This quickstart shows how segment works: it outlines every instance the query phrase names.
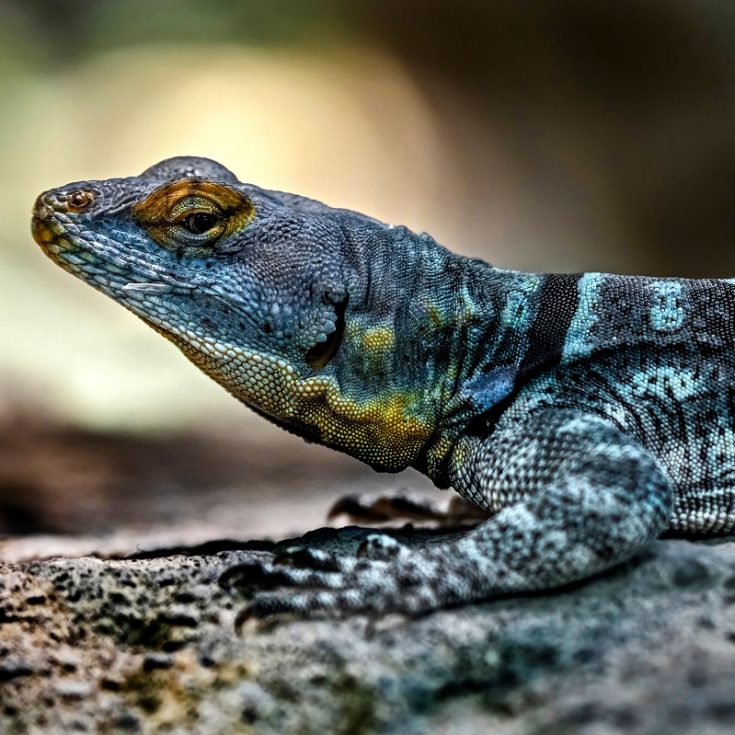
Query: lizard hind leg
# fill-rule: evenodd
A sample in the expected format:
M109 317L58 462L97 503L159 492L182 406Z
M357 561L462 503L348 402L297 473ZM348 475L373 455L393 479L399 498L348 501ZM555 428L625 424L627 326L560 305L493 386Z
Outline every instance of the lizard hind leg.
M376 559L356 558L323 571L296 566L285 570L274 564L258 575L263 584L239 619L264 618L281 613L310 614L318 610L333 613L364 612L375 614L395 612L413 616L447 606L515 593L546 590L581 580L631 557L665 528L672 505L672 487L656 461L637 443L605 419L568 410L550 410L508 422L486 438L467 438L458 449L453 478L458 491L497 513L461 538L407 550L399 548Z

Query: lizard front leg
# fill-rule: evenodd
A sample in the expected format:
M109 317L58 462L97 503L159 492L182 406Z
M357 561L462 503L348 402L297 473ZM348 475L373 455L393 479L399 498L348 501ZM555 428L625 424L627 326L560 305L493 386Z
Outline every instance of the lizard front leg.
M223 582L230 587L257 585L270 591L259 591L241 615L239 621L285 613L307 614L314 611L422 614L438 608L513 593L550 589L581 580L631 557L665 528L672 504L672 487L654 458L639 444L608 421L594 415L568 410L548 410L506 423L485 439L467 437L459 442L453 457L453 484L464 495L498 513L459 539L412 549L389 542L380 551L381 558L344 558L321 552L305 552L289 560L291 564L248 565L228 571Z

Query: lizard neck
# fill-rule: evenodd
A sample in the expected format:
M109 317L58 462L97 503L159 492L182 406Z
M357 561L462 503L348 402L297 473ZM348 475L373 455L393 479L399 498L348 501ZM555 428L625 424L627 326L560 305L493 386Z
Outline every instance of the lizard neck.
M539 348L539 338L544 339L546 334L537 334L539 311L545 282L550 276L497 269L483 262L448 254L444 264L444 277L440 284L431 289L429 298L444 304L443 323L439 329L433 354L427 361L427 385L434 385L433 392L437 399L435 433L414 465L441 487L449 484L449 460L459 438L478 427L485 431L498 415L501 408L522 385L546 366L551 352Z
M401 469L411 464L441 486L448 484L448 459L455 444L471 423L505 399L514 389L528 349L542 276L496 269L481 261L453 255L427 235L418 235L400 227L374 230L355 252L359 255L352 269L356 275L348 289L350 301L346 318L345 335L339 357L331 366L342 396L356 400L369 412L370 422L359 426L359 434L369 433L390 461L370 462L379 469ZM361 447L341 446L343 450L365 460Z

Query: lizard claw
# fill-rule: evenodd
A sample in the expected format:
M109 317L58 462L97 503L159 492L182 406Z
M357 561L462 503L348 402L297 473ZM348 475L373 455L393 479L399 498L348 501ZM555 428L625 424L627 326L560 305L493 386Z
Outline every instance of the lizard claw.
M225 571L218 580L220 586L227 591L238 590L247 593L255 588L272 589L280 587L323 587L332 588L341 586L341 574L332 572L324 572L307 568L295 567L274 564L267 562L247 562L233 567Z
M221 588L227 591L231 591L234 589L243 590L247 590L251 588L261 587L275 581L274 575L268 573L270 565L263 562L246 562L238 564L227 569L218 579L218 583ZM272 586L278 586L277 583Z
M248 621L264 621L287 615L296 615L302 618L317 612L340 614L348 611L354 613L377 611L381 607L372 601L366 598L361 590L353 589L342 590L307 590L295 593L279 592L263 592L256 595L251 602L240 610L235 619L235 630L239 633Z
M450 596L445 593L439 602L436 589L415 582L412 586L404 587L400 584L383 586L376 584L370 586L354 585L341 589L330 590L322 589L306 589L295 592L281 591L259 593L238 614L235 621L235 629L239 633L246 622L254 620L265 621L288 615L304 618L319 613L331 616L341 616L349 614L364 614L377 618L390 614L397 614L410 619L418 618L446 605L466 601L469 597L469 590L455 590Z
M234 624L236 633L240 634L245 624L250 621L262 621L297 612L306 612L306 609L298 595L287 596L282 594L278 595L266 593L259 593L249 604L240 609L236 616Z

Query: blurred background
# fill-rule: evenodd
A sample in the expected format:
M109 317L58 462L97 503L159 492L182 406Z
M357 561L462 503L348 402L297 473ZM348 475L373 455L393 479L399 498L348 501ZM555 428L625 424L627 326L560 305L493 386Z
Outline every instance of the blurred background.
M596 270L682 276L735 276L733 185L735 181L735 4L722 0L592 3L580 0L533 3L487 0L313 0L127 0L123 3L88 0L0 0L0 190L2 262L0 276L0 533L16 537L29 534L116 534L120 528L171 530L171 540L209 538L217 534L264 535L301 531L322 521L329 501L345 490L427 485L413 473L380 479L351 460L286 435L247 412L133 316L46 261L29 236L29 209L39 191L74 180L131 175L170 155L195 154L218 159L246 181L302 194L430 233L449 248L507 267L559 271Z

